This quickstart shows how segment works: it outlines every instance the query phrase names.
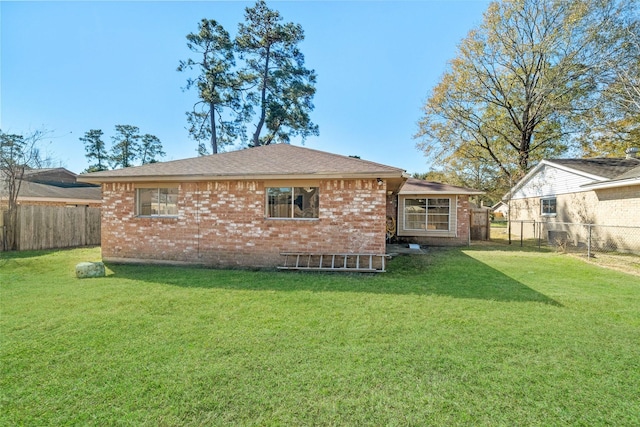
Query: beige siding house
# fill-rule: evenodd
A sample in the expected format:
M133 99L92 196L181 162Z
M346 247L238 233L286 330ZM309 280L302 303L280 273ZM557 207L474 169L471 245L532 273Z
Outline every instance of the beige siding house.
M614 229L618 227L640 227L640 159L636 158L636 151L630 150L626 158L604 158L543 160L512 188L503 200L509 207L511 221L536 221L546 225L568 223L591 224L610 227L607 238L621 247L626 246L627 232L624 228ZM525 237L536 237L536 228L532 225L523 227ZM561 230L563 227L544 227L548 230ZM571 236L577 242L584 236ZM550 236L540 236L546 239Z
M81 175L81 181L102 184L102 255L106 261L177 262L220 266L273 267L282 263L282 253L335 253L384 255L386 251L386 214L388 198L394 198L408 177L404 170L367 161L285 144L277 144L194 158Z

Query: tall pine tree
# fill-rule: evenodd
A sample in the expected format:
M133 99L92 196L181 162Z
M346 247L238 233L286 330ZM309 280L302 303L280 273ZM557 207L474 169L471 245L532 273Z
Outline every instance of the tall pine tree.
M315 91L316 73L304 67L304 56L297 46L304 40L304 32L299 24L289 23L281 24L282 18L278 11L269 9L264 1L260 0L253 6L245 9L245 22L239 25L236 45L244 64L241 75L250 88L247 99L258 111L258 116L251 142L253 146L264 145L277 142L289 142L292 137L299 136L303 140L309 136L319 134L318 126L311 122L310 113L314 107L312 102ZM267 132L263 135L265 127Z
M80 137L79 140L83 142L85 146L85 156L91 164L89 166L84 172L94 172L106 170L108 169L109 156L104 142L102 139L103 131L98 129L92 129L84 133L85 137Z
M134 166L134 162L138 157L140 149L140 145L139 142L141 137L139 133L139 128L131 125L115 125L116 135L112 137L113 144L110 158L113 169L120 167L124 168Z
M210 148L212 153L217 153L220 148L232 143L240 136L244 134L244 123L247 118L247 106L241 102L240 84L233 69L235 65L234 46L227 31L215 20L202 19L199 25L197 33L191 33L187 35L187 47L198 56L194 59L190 59L180 62L177 70L181 72L196 69L199 74L194 78L188 78L185 90L196 87L199 99L194 105L192 111L186 112L190 136L199 143L198 150L201 155L208 154ZM209 149L204 141L209 139Z

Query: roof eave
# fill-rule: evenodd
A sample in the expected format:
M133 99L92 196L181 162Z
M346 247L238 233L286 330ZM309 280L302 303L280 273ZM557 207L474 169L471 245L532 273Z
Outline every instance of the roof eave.
M400 195L458 195L480 195L485 194L485 192L479 191L438 191L434 190L430 191L413 191L408 190L404 191L400 191Z
M636 185L640 185L640 177L631 178L619 180L612 180L601 182L591 183L583 185L580 187L590 190L613 188L623 187Z
M293 180L316 179L381 179L404 178L406 173L401 170L396 171L358 172L345 173L321 172L298 174L237 174L215 175L204 174L200 175L195 174L183 175L155 175L133 176L101 176L93 177L89 175L79 175L76 181L81 182L99 184L104 183L127 182L184 182L207 181L225 181L238 180L242 181L257 180Z

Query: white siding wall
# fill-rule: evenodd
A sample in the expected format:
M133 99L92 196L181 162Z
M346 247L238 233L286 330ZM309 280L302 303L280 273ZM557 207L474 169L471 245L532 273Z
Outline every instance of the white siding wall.
M572 193L584 191L581 185L594 182L593 179L557 168L549 165L544 165L538 172L530 177L512 196L512 200L534 197L541 197Z

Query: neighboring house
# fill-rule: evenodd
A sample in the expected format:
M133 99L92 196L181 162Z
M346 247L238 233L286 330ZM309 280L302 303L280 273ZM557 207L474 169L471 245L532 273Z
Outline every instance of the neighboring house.
M628 149L626 158L604 158L543 160L512 188L503 200L510 208L512 221L535 221L549 223L569 223L592 224L623 227L640 227L640 161L637 157L637 149ZM608 238L616 241L624 247L625 235L628 231L610 229ZM535 229L531 227L525 227L525 237L534 237Z
M29 169L25 171L21 181L17 199L16 220L14 224L5 213L8 209L8 197L5 180L0 179L0 250L14 249L21 250L34 250L63 247L71 247L100 244L100 208L102 199L100 186L77 182L77 175L64 168L49 168L47 169ZM10 231L13 225L16 232ZM71 207L80 209L66 209Z
M503 201L499 201L499 202L495 204L491 207L491 211L492 211L496 220L502 220L507 219L509 210L508 208L508 204Z
M398 207L396 219L397 225L397 235L400 241L441 246L468 244L470 236L470 221L471 209L468 196L484 194L480 191L463 187L409 178L399 193L397 203Z
M25 171L20 187L17 200L18 205L75 206L101 207L101 191L99 186L77 182L77 175L64 168L48 168L46 169L29 169ZM0 180L0 206L6 208L7 198L4 181Z
M384 255L386 251L386 217L388 198L393 198L408 177L402 169L353 158L285 144L276 144L188 159L157 163L111 171L98 172L80 175L80 181L102 184L102 256L106 261L179 262L223 266L273 267L283 262L281 253L352 254Z

